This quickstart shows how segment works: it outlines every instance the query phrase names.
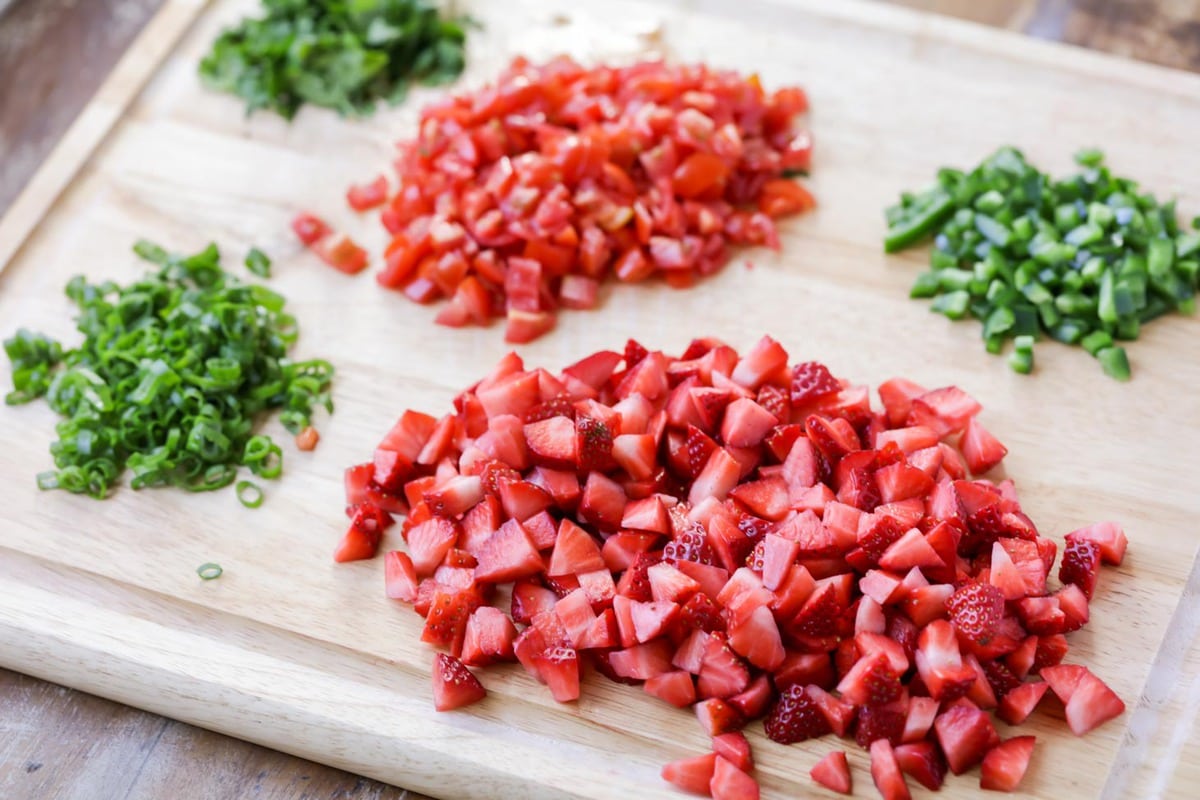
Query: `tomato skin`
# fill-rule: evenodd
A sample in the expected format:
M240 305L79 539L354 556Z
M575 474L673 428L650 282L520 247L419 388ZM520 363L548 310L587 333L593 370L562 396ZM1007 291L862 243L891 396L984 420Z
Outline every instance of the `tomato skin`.
M368 265L368 256L365 250L344 234L340 234L331 238L327 237L323 238L312 245L312 251L326 263L341 272L348 274L356 274L362 271Z
M291 221L291 227L298 238L305 246L310 247L330 234L332 230L322 219L308 212L301 212Z
M693 199L703 197L712 199L722 195L729 170L728 166L718 157L710 153L696 152L689 156L674 172L672 178L673 188L678 195L687 199Z
M351 186L347 192L347 203L355 210L361 212L383 205L387 201L388 185L386 177L381 174L367 184Z
M767 182L763 187L758 202L759 210L771 217L778 217L809 210L815 207L815 199L803 186L789 179L776 179Z

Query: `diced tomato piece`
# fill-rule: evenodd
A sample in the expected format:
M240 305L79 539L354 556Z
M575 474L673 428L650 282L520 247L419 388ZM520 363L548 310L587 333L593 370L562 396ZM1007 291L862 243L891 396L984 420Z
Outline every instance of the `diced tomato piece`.
M310 247L331 233L331 229L322 219L308 212L301 212L292 221L291 226L296 235L303 244Z

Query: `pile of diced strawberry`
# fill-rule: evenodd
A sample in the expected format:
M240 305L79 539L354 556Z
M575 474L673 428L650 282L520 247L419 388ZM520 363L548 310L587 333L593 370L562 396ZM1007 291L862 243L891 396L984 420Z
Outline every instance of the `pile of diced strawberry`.
M806 95L796 87L767 93L754 75L654 62L588 69L563 57L542 66L516 59L493 85L435 102L422 111L416 138L399 144L397 189L390 193L384 176L348 191L348 201L358 211L383 206L381 221L392 236L378 281L420 303L449 298L435 319L448 326L484 325L497 316L507 318L506 340L526 342L554 327L556 308L592 308L597 302L600 282L608 276L630 283L657 275L679 288L719 269L729 259L728 244L778 245L773 218L812 208L812 195L784 174L809 168L812 139L793 122L807 107Z
M997 466L1007 451L979 422L980 405L956 386L929 390L897 378L878 387L883 410L873 410L868 388L839 381L816 361L790 367L783 346L766 336L743 356L718 340L695 340L678 359L629 341L623 353L599 351L555 375L507 355L490 375L455 398L455 411L439 419L407 410L367 462L346 471L347 500L352 522L334 557L340 561L374 556L393 513L408 513L400 531L408 548L385 553L386 595L411 603L426 620L420 639L438 648L433 692L438 710L456 708L487 694L469 667L516 659L562 703L579 698L585 665L694 713L712 739L712 752L668 764L662 776L684 789L721 799L758 797L749 744L739 729L762 716L766 736L782 745L834 733L870 749L872 778L885 798L908 797L905 775L932 789L980 764L983 788L1013 790L1030 764L1034 737L1000 738L989 712L1013 726L1025 721L1050 690L1063 703L1068 728L1079 736L1124 711L1122 701L1087 667L1064 664L1068 634L1086 624L1100 563L1120 564L1127 540L1115 523L1099 523L1067 534L1056 588L1050 577L1058 549L1021 510L1012 482L972 478ZM812 779L836 791L849 791L851 780L845 753L836 750L812 769Z

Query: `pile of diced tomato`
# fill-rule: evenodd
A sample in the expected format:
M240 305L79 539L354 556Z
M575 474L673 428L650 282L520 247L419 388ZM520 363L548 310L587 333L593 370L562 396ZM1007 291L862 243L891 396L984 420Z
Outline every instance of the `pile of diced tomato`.
M997 729L992 715L1015 727L1046 703L1056 702L1071 731L1079 736L1124 712L1122 700L1086 666L1068 663L1068 634L1088 623L1101 563L1121 564L1127 540L1118 524L1102 522L1066 534L1056 581L1052 572L1060 547L1023 512L1012 481L983 478L1008 451L980 422L981 405L956 386L930 389L896 378L879 386L880 409L866 387L839 380L819 362L792 364L780 343L765 337L744 355L714 339L695 340L679 358L629 342L623 352L599 351L557 373L527 368L515 353L455 399L453 411L439 418L407 410L365 462L346 471L348 529L334 556L340 561L374 556L395 512L408 514L399 531L406 544L385 554L386 595L411 604L424 619L421 640L442 650L435 658L434 701L444 711L483 699L487 690L470 668L517 660L562 703L579 698L586 666L694 713L712 740L712 751L668 763L662 776L679 787L722 800L755 800L759 789L744 726L761 717L766 736L782 745L836 734L870 750L872 779L885 799L908 798L908 779L936 790L948 771L958 775L979 766L982 788L1014 790L1034 754L1034 737ZM848 793L852 779L845 753L836 747L811 770L814 782Z
M684 287L722 267L730 259L730 245L779 245L774 219L814 207L813 196L789 176L809 169L812 139L795 121L808 107L804 91L793 87L767 92L756 77L705 67L646 62L624 67L585 67L561 57L542 66L516 59L492 85L433 103L422 111L416 138L400 143L394 189L384 176L349 190L348 201L358 211L382 207L381 220L392 237L377 281L423 304L447 298L436 319L447 326L482 325L504 316L508 342L526 342L553 328L557 308L592 309L606 277L632 283L660 275L671 286Z

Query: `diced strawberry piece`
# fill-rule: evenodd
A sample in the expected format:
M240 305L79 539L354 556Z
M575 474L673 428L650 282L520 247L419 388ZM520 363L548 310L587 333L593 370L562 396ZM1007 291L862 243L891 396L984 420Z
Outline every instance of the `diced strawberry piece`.
M944 563L939 554L930 544L920 530L912 528L886 548L878 562L882 569L906 572L913 568L939 567Z
M776 477L740 484L730 491L729 496L735 500L756 516L775 521L782 520L790 508L788 485L783 478Z
M1064 698L1059 689L1043 669L1042 674L1065 704L1065 710L1068 726L1075 735L1081 736L1109 720L1121 715L1125 710L1125 704L1103 681L1092 673L1086 667L1073 690L1067 690L1068 698Z
M389 598L413 603L417 598L418 578L412 562L408 554L401 551L391 551L385 554L384 562L385 572L385 593Z
M974 671L963 663L957 639L951 625L944 620L934 620L926 625L920 633L915 661L921 679L933 698L939 700L951 700L962 695L976 678Z
M759 675L747 685L743 691L729 697L726 702L746 719L755 719L760 717L765 713L773 694L770 681L765 673Z
M1045 667L1059 665L1069 650L1065 636L1061 634L1037 636L1037 644L1031 669L1035 672L1040 672Z
M736 652L743 656L753 665L768 671L776 669L782 662L785 656L784 646L774 617L767 606L758 606L746 619L729 626L729 645Z
M656 459L656 439L650 434L621 434L613 439L611 453L617 464L635 480L646 480L652 477L657 468Z
M686 708L696 701L696 696L694 683L691 675L685 671L673 671L660 674L649 679L644 683L643 687L646 692L678 708Z
M518 580L513 587L511 606L511 614L514 621L523 624L529 624L535 616L552 610L558 598L553 591L530 581Z
M981 769L980 787L984 789L1011 792L1016 790L1028 768L1036 740L1035 736L1020 736L1011 738L990 750L984 758Z
M769 431L779 423L773 414L749 398L741 398L733 401L726 409L721 426L721 437L725 445L732 447L757 447L763 440Z
M698 678L697 688L701 697L729 698L745 690L750 682L750 673L745 664L733 651L720 633L712 633L707 640Z
M715 753L707 753L702 755L678 760L668 763L662 768L661 777L666 781L685 791L702 796L710 796L710 785L712 781L717 757Z
M1001 700L997 712L998 717L1011 725L1017 725L1025 721L1037 706L1049 688L1049 683L1042 681L1023 683L1006 693Z
M431 595L421 640L436 647L446 647L453 653L459 653L469 615L480 605L479 596L472 590L461 590L436 584Z
M572 644L576 648L580 647L580 643L589 632L595 620L596 616L584 591L578 588L568 592L555 603L554 612Z
M956 590L946 602L946 607L952 622L959 633L972 641L985 644L996 631L1004 612L1004 596L996 587L989 584L976 582L968 584Z
M874 476L881 500L886 504L913 498L923 498L928 495L934 485L932 478L919 468L900 462L876 470Z
M835 792L843 794L850 794L852 790L851 775L845 752L840 749L829 753L810 770L810 776L813 781Z
M628 568L637 556L651 550L660 537L655 534L623 531L607 538L601 548L601 554L607 569L614 573L620 572Z
M514 657L513 646L517 633L512 621L500 610L490 606L482 606L471 613L467 621L462 648L461 659L463 663L474 666L483 666L500 661L510 660Z
M884 382L877 389L887 414L889 424L893 429L904 425L909 416L914 399L927 393L926 389L908 380L901 378L895 378Z
M558 645L547 648L533 657L534 663L540 675L550 689L553 697L557 702L563 703L575 700L580 696L580 671L578 655L574 648Z
M907 423L911 425L924 425L933 429L942 437L963 431L969 420L982 410L982 406L958 387L950 386L928 392L913 399Z
M933 791L939 790L943 783L946 770L945 762L935 745L927 741L915 741L915 742L903 744L895 748L894 753L897 763L902 771L913 778L925 787Z
M923 426L912 426L881 431L876 437L874 443L875 449L882 450L888 443L894 443L905 455L910 456L916 452L935 447L939 442L939 437L933 429Z
M652 496L629 502L624 509L621 524L621 528L665 534L670 532L670 521L661 497L652 494Z
M871 770L872 777L877 789L885 800L908 800L911 796L895 756L892 744L886 739L877 739L870 744Z
M622 355L613 351L599 351L565 368L563 373L579 380L595 389L599 389L607 382L622 359Z
M1081 628L1086 624L1089 618L1089 605L1086 597L1078 586L1074 584L1068 584L1054 596L1064 617L1064 633L1072 632Z
M904 743L918 742L925 739L935 720L939 707L939 702L930 697L917 696L910 699L901 739Z
M786 351L779 343L768 336L764 336L739 360L730 377L738 384L749 389L755 390L771 376L786 368L788 355Z
M938 716L934 724L935 733L952 772L960 775L982 760L996 732L987 714L965 699L954 702Z
M434 704L437 711L446 711L460 708L483 699L488 693L479 681L461 661L443 653L439 653L434 656L433 686Z
M575 422L567 416L553 416L549 418L525 424L523 430L526 443L534 463L552 467L575 467L578 459L578 447Z
M801 406L837 393L841 389L841 385L832 375L826 366L818 362L803 362L798 364L793 368L790 385L790 399L793 406Z
M845 701L857 706L866 705L876 706L888 704L900 696L901 689L899 676L891 667L888 657L883 652L878 652L860 658L838 684L837 689Z
M333 558L335 562L341 563L372 558L376 555L382 536L382 529L370 529L351 523L335 549Z
M589 523L606 530L617 529L622 520L627 499L624 491L619 484L599 472L593 471L588 475L580 502L579 511L580 516Z
M476 555L479 563L475 569L476 579L481 582L504 583L541 573L545 566L536 548L523 528L514 518L506 522L482 544Z
M1118 565L1122 563L1127 546L1127 538L1121 526L1113 522L1100 522L1072 532L1065 536L1068 544L1073 540L1082 540L1094 543L1099 549L1103 562L1112 565Z
M831 731L830 725L817 702L806 692L804 687L798 684L794 684L783 691L771 708L764 721L764 730L768 738L783 745L823 736Z
M587 531L566 519L560 522L547 572L550 575L577 575L581 573L604 569L606 565L596 542Z
M753 767L753 761L750 746L744 734L740 730L717 735L712 738L713 751L730 762L739 769L748 773Z
M999 463L1007 453L1007 448L982 426L975 417L970 417L967 422L959 447L972 474L979 475L988 471Z
M688 500L693 506L710 497L722 501L731 489L737 485L741 471L738 463L725 448L715 448L693 483L689 493Z
M447 553L459 537L459 532L454 523L446 519L434 518L416 526L408 532L408 546L413 565L419 577L426 577L433 574L434 570L441 564Z
M710 792L713 800L760 800L760 790L758 784L753 777L739 769L732 762L717 754L713 777L710 783Z
M697 702L693 708L702 727L710 737L742 728L745 721L736 710L722 699L713 697Z
M1064 584L1074 584L1080 588L1089 601L1093 596L1101 560L1101 553L1099 545L1089 539L1076 537L1067 539L1059 572L1059 579Z
M645 680L672 670L671 659L673 652L671 644L666 638L611 652L608 659L615 673L622 677Z

